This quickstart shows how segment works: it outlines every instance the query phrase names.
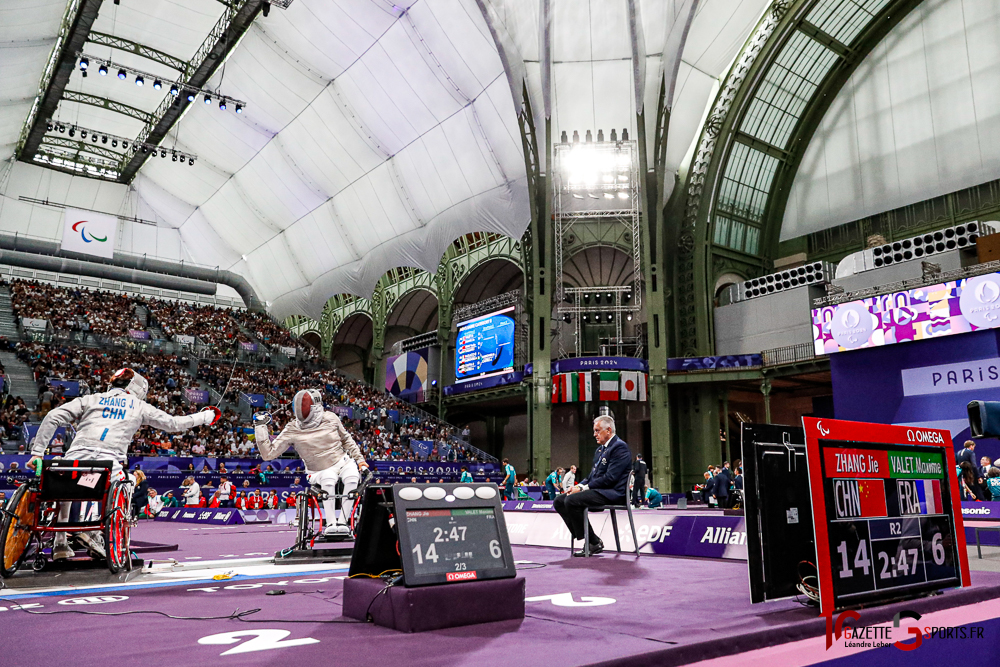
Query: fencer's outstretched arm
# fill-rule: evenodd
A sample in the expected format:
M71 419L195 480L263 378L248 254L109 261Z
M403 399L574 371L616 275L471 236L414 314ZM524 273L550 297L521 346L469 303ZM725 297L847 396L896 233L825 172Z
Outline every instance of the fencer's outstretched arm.
M288 427L286 426L273 442L271 439L270 433L267 423L255 423L254 430L256 444L263 460L268 461L278 458L283 453L294 443L293 439L288 433Z
M173 416L147 403L142 403L142 423L170 433L185 431L198 426L206 426L212 424L217 418L218 412L208 409L189 415Z
M39 427L34 440L32 441L31 452L32 456L43 456L46 449L59 426L67 426L77 422L81 419L85 411L86 407L81 398L77 398L65 404L52 409L47 414Z

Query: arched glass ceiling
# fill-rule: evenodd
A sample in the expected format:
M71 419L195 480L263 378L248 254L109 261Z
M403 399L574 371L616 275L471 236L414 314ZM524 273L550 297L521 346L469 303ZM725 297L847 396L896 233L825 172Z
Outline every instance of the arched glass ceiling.
M805 152L784 215L781 239L793 238L999 178L1000 174L1000 2L926 2L909 14L863 62L834 100Z
M762 230L776 175L783 164L789 161L793 135L824 79L851 54L866 27L886 8L891 0L820 0L806 13L761 77L741 119L737 123L732 145L723 169L712 215L712 240L714 244L751 255L759 254Z

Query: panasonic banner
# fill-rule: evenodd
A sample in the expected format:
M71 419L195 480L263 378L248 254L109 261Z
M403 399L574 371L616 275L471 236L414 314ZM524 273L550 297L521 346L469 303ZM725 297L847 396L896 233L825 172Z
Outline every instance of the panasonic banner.
M61 248L68 251L93 255L109 259L113 258L118 221L116 217L82 210L65 208L64 229Z

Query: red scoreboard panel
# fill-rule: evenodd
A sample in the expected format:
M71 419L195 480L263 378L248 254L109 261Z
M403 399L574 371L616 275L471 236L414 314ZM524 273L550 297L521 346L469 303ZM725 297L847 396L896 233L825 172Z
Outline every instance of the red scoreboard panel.
M911 597L938 589L971 585L951 439L948 431L827 419L803 418L817 557L821 615L841 609Z

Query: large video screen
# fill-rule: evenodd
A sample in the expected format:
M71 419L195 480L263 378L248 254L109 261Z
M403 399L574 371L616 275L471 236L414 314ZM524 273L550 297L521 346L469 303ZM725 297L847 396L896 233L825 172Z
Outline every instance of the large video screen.
M459 323L456 347L456 382L463 382L513 371L514 359L514 338L515 326L514 313L515 307L511 307Z
M812 309L812 326L816 354L823 354L935 338L1000 326L1000 273L987 274L845 303Z

